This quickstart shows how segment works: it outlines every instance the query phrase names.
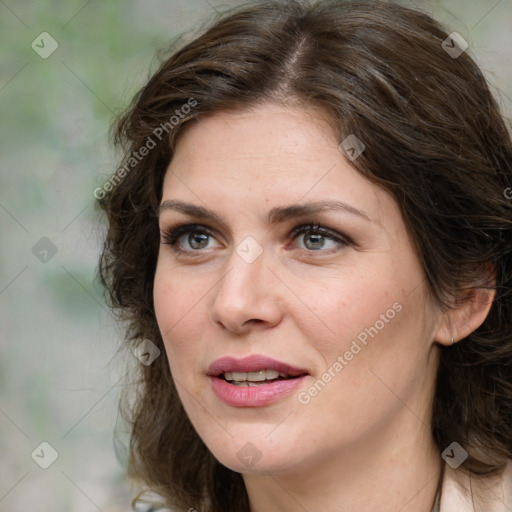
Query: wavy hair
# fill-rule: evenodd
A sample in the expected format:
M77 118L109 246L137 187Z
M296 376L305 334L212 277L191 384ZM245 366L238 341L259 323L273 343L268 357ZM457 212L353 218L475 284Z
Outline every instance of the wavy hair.
M126 344L132 348L146 338L165 351L153 308L153 283L159 246L159 232L156 212L161 199L163 179L181 133L208 113L249 108L265 101L321 107L330 117L341 141L352 133L365 142L366 150L353 164L357 171L392 194L397 202L433 295L444 308L452 307L468 288L488 286L490 268L496 293L488 317L479 328L454 346L442 347L432 417L432 434L441 451L455 439L469 454L462 467L478 476L500 471L512 454L512 141L502 114L487 82L467 50L456 57L446 46L448 31L425 13L393 3L373 0L323 1L254 1L218 16L189 42L174 45L113 127L114 141L123 151L122 167L96 196L109 224L98 269L112 307L126 323ZM166 505L180 511L237 512L250 510L242 476L219 463L196 433L181 404L165 357L159 357L150 366L138 365L136 391L124 412L131 429L129 474L159 494Z

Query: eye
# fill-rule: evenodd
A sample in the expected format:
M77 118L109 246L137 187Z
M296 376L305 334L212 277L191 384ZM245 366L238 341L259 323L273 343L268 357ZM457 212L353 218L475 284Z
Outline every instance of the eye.
M330 252L340 246L348 246L350 242L347 237L342 236L341 234L319 225L303 225L294 229L290 236L291 239L295 239L302 240L303 247L299 247L299 249L311 252L323 251Z
M162 243L170 246L177 253L189 253L187 254L199 253L205 249L209 249L220 246L211 244L215 242L214 234L205 227L197 224L187 224L185 225L179 225L162 232ZM296 227L289 235L289 239L294 240L302 240L302 246L297 247L299 250L309 252L334 252L340 248L350 245L350 239L332 230L317 224L309 224Z
M211 241L214 240L212 233L201 225L193 224L176 226L175 228L162 232L162 243L171 246L175 252L196 252L204 249L208 249L212 248Z

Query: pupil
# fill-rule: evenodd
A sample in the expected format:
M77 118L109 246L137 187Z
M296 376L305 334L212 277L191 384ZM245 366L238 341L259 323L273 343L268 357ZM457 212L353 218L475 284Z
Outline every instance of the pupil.
M313 247L308 247L314 249L323 247L325 241L322 234L310 234L306 236L305 245L308 246L308 242L311 242L313 245Z
M191 247L195 249L199 249L204 248L207 244L208 239L208 235L207 235L203 233L199 233L195 232L197 233L191 233L188 238L189 243ZM207 243L202 243L205 242Z

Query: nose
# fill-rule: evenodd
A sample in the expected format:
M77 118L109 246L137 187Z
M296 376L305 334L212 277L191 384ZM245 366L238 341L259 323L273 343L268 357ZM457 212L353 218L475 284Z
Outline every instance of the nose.
M264 251L255 261L247 262L234 250L227 263L228 270L214 289L214 299L211 306L211 319L224 329L238 335L246 333L255 328L263 328L274 327L280 323L283 313L282 309L283 305L280 282L268 265L269 261Z

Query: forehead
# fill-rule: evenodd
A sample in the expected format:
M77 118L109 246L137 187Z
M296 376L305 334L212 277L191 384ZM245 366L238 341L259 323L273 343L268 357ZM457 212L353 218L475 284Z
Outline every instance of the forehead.
M339 200L352 204L356 208L366 210L372 218L381 219L383 208L389 208L393 202L389 195L354 169L339 148L340 141L332 122L320 109L291 108L271 103L264 104L247 111L219 112L201 118L187 128L177 142L174 155L164 181L163 199L179 197L195 201L201 200L207 203L217 200L224 208L247 207L255 201L269 203L296 203L300 201Z
M312 161L337 142L333 129L320 110L289 108L272 103L267 103L244 111L221 111L201 118L187 128L177 144L175 159L197 156L208 161L229 159L234 160L254 160L289 159L298 156ZM190 154L192 147L197 155Z

